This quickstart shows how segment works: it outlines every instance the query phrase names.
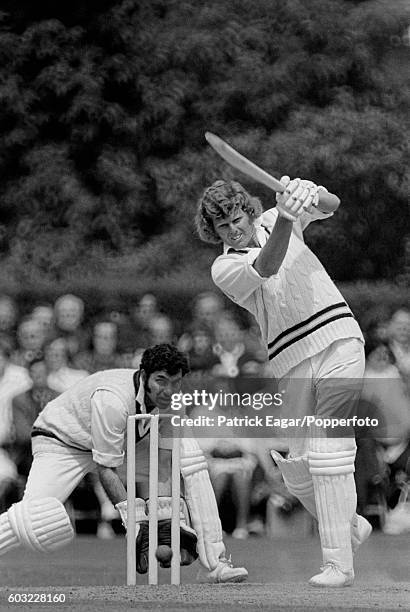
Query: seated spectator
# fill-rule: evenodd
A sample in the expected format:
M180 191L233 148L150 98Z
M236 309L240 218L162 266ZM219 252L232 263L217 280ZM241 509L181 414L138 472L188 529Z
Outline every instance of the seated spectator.
M31 388L26 391L15 396L12 401L13 438L13 442L11 446L10 454L16 465L19 475L26 481L32 463L31 444L31 429L34 422L40 412L48 402L57 397L58 393L47 385L47 367L45 361L41 359L35 359L28 365L28 373L32 383Z
M151 345L150 321L161 314L158 309L157 298L152 294L147 293L143 295L135 308L131 309L131 322L133 329L133 335L132 339L134 348L144 349Z
M84 314L84 302L78 297L71 294L66 294L57 299L54 306L56 334L57 337L62 337L66 340L69 357L69 361L72 362L75 355L80 352L87 350L89 343L89 334L82 326Z
M401 376L396 364L395 358L387 342L378 340L375 338L366 338L365 355L366 353L365 378L389 378L400 379Z
M63 338L57 338L45 346L44 350L45 360L48 372L47 379L47 385L52 389L58 393L62 393L74 384L83 378L88 376L89 372L85 370L76 369L69 366L68 361L68 352L66 340Z
M149 346L153 346L165 343L174 344L176 340L174 333L174 327L172 321L169 317L165 315L159 314L152 318L149 323Z
M361 319L361 326L367 342L368 339L374 342L384 342L387 340L388 328L390 321L390 310L386 305L380 304L369 308L369 309Z
M155 315L159 314L157 298L153 294L147 293L142 296L138 304L138 312L137 316L138 320L142 323L148 323Z
M135 347L138 346L136 332L129 315L123 310L116 308L117 309L109 311L108 320L117 326L117 351L119 355L117 367L124 368L133 368L132 363L134 355Z
M99 371L118 367L120 360L119 354L117 352L117 327L115 323L107 320L103 320L95 324L93 328L91 343L92 347L91 351L80 353L75 357L74 362L75 367L93 373Z
M216 324L220 317L224 309L224 301L222 296L211 291L207 292L204 292L196 296L192 308L192 322L194 326L199 325L199 326L204 325L213 332Z
M247 370L247 365L250 361L254 365L259 363L256 355L247 351L244 341L244 332L241 328L236 320L229 312L224 312L215 325L215 338L216 342L213 346L213 354L218 357L219 361L212 369L212 374L215 376L229 377L233 378L238 376L244 368ZM252 371L252 375L257 376L258 368Z
M212 349L213 345L213 335L207 326L203 324L202 325L198 324L193 326L187 333L190 339L189 345L185 343L185 347L189 349L185 351L189 360L191 372L197 375L204 375L209 373L216 364L220 363L219 359L214 353Z
M395 358L396 365L406 385L409 396L410 398L410 311L405 308L400 308L392 316L388 329L388 338L390 348Z
M30 317L22 320L18 326L17 333L17 338L18 344L17 348L12 354L11 359L14 364L24 367L28 367L28 364L34 359L41 358L43 355L43 348L45 340L45 336L43 327L39 321Z
M205 292L196 296L191 305L191 322L187 328L178 339L177 346L180 351L187 353L193 348L193 338L192 333L198 330L205 330L207 336L210 335L212 345L214 342L214 326L216 319L222 311L223 306L223 302L217 295L212 292Z
M18 316L17 307L14 301L10 296L1 293L0 298L0 339L5 339L13 350L16 344L16 328Z
M12 403L13 398L20 393L26 390L32 385L27 371L23 368L10 362L10 346L3 338L0 341L0 508L4 510L10 505L18 500L17 486L18 482L17 468L10 457L10 452L13 436Z
M406 483L410 483L410 439L403 439L400 443L393 445L387 446L384 451L383 458L389 469L389 478L387 494L387 504L389 508L394 508L398 503L401 491Z
M8 446L12 440L12 401L15 396L29 389L33 385L26 369L10 362L10 347L4 340L0 340L0 447Z
M9 455L4 449L0 448L0 513L5 512L11 505L19 500L18 489L18 474L17 469L14 463L11 459Z
M379 428L372 428L373 436L387 444L406 439L410 436L410 399L406 394L406 389L399 371L396 366L394 356L386 343L373 343L369 340L365 346L366 358L366 364L361 398L376 410L372 416L379 418Z
M33 308L30 318L31 318L39 322L43 329L45 341L46 342L50 341L55 335L54 316L54 310L52 304L40 304Z

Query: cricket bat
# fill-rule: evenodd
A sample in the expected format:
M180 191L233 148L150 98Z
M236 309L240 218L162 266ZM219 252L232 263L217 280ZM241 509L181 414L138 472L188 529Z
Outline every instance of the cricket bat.
M216 152L230 165L243 173L276 192L282 193L285 188L282 183L271 175L242 155L221 138L210 132L206 132L205 137L207 141ZM319 198L320 209L325 212L332 212L340 204L340 199L335 195L325 191L320 191Z

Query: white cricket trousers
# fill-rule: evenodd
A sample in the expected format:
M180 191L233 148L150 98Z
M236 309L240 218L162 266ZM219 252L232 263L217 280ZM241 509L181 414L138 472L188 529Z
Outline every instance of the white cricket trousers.
M358 339L353 338L339 340L331 344L328 348L316 355L303 361L295 367L283 378L279 382L278 388L283 394L283 416L290 418L300 418L313 415L322 418L346 418L353 415L362 390L365 363L364 350L364 344ZM292 437L287 438L291 457L305 456L309 449L309 439L317 435L317 428L312 427L306 428L293 428ZM354 437L353 429L350 435L344 429L343 436Z
M91 452L81 451L68 447L56 440L42 436L32 438L33 456L33 461L24 492L24 498L34 498L55 497L64 504L68 498L87 473L94 471L96 467Z

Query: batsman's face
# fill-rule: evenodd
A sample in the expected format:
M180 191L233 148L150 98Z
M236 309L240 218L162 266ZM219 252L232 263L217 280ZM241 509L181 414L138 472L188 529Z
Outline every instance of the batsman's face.
M253 223L250 219L247 213L239 209L233 212L228 216L214 219L214 229L223 242L225 244L236 249L244 248L257 245L255 238L255 227Z
M174 393L180 393L182 382L182 371L175 375L171 375L164 371L158 371L151 374L148 379L146 390L149 398L159 410L165 410L170 407L172 397Z

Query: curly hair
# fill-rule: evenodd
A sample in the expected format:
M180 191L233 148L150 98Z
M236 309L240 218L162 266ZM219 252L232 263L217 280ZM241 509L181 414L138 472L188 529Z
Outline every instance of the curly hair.
M152 373L159 371L164 371L172 376L178 374L180 370L183 376L189 372L189 368L188 361L184 354L179 351L173 346L169 344L159 344L145 350L142 356L140 367L145 371L147 380Z
M260 216L263 211L262 205L259 199L250 195L242 186L241 184L235 181L230 181L218 180L205 190L199 202L195 219L195 223L198 234L203 241L216 244L222 241L214 229L214 220L218 218L227 216L237 209L239 209L247 213L252 220Z

